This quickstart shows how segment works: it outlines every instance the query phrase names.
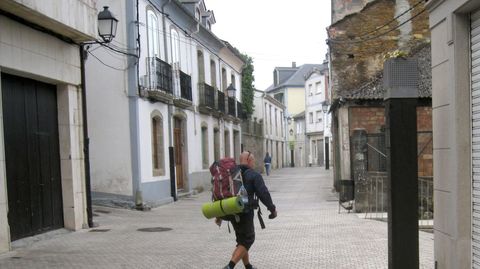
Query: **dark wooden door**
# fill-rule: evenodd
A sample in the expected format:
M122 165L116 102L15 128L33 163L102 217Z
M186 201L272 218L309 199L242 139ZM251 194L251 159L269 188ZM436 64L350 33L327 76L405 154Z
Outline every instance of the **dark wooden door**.
M5 152L9 212L8 217L12 240L18 239L54 229L63 227L63 214L58 132L56 86L11 75L2 74L2 86Z
M175 163L177 182L177 188L179 189L183 189L184 185L183 184L183 174L184 176L183 167L183 144L182 133L180 128L174 128L174 136L175 158Z

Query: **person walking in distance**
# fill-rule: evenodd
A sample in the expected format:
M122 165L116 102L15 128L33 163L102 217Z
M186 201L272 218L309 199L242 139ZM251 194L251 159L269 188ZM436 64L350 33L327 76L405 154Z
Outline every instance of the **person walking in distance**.
M244 212L239 215L239 219L238 221L233 218L230 221L235 231L237 245L233 252L229 264L222 269L233 269L241 259L246 269L254 269L249 260L249 250L255 240L254 221L254 212L252 203L254 199L255 194L259 199L267 208L270 212L269 219L273 219L276 218L277 214L276 208L272 201L268 188L267 188L261 175L252 168L254 168L255 160L254 155L247 151L241 153L239 166L241 170L245 189L247 190L249 201L249 208ZM220 225L221 219L217 218L216 221L217 225Z
M264 163L267 177L268 175L269 177L271 165L271 158L268 152L267 151L264 159Z

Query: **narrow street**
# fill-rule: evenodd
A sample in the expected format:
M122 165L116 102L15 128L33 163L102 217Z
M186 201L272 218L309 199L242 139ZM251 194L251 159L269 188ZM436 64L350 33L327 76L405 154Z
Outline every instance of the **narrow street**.
M219 229L211 220L204 219L200 210L201 204L209 200L210 191L206 191L201 194L183 199L175 203L144 212L109 208L95 208L95 221L100 226L95 230L84 230L77 232L58 231L42 236L42 240L34 240L14 242L14 250L0 256L0 268L178 268L222 268L228 261L235 245L234 234L229 234L226 223ZM267 219L268 211L263 207L267 229L261 230L256 217L256 241L251 250L250 256L253 265L264 268L387 268L387 222L362 219L354 213L347 214L344 210L339 214L335 195L331 192L332 180L331 173L321 168L311 168L288 168L274 171L266 180L279 213L278 218L274 220ZM433 234L420 231L420 268L433 268ZM168 231L142 232L137 229L155 227L172 228ZM244 268L242 264L235 268Z

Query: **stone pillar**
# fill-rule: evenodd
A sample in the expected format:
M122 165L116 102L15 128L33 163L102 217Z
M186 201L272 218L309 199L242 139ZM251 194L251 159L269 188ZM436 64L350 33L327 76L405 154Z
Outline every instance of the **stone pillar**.
M65 228L73 230L77 230L87 226L85 180L84 168L83 141L83 126L80 90L76 86L70 85L60 85L57 89L58 122L59 130L60 154L62 185L64 224Z

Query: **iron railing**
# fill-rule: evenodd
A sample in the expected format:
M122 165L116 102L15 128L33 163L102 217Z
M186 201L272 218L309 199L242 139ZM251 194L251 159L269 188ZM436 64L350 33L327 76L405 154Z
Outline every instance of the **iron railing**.
M163 91L167 93L173 94L172 74L172 70L171 66L167 63L156 57L147 57L147 71L148 73L146 85L150 90L156 90Z
M355 208L357 212L359 211L365 213L365 218L369 219L386 220L388 219L387 210L388 205L387 172L368 172L365 180L361 182L356 182L355 187L356 189L355 196L363 195L363 200L362 205L357 204L357 198L356 196ZM418 218L420 228L429 228L433 227L434 210L433 205L433 177L418 177ZM359 210L360 205L363 209Z
M199 82L200 105L203 106L208 107L214 109L215 109L215 88L203 82Z
M235 106L236 102L234 98L228 97L228 114L231 116L235 117L236 115L236 111Z
M246 120L242 122L242 132L245 134L247 134L259 136L263 136L263 123L261 122L254 121L250 120Z
M244 120L247 119L247 115L246 112L243 107L243 104L237 101L237 118Z
M180 72L180 82L181 98L191 101L192 101L192 90L191 77L185 73L181 71Z
M220 112L224 113L226 112L225 107L225 94L222 92L217 90L217 108Z

